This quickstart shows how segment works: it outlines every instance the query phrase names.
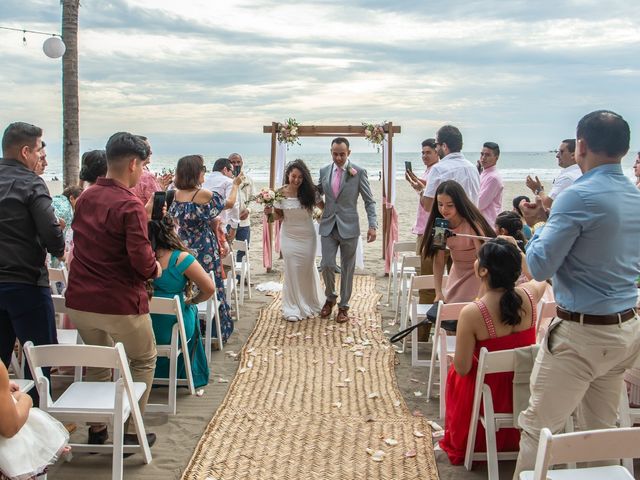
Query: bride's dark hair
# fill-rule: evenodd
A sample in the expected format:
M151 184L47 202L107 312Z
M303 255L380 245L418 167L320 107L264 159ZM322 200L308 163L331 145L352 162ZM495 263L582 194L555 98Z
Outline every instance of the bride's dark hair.
M314 184L309 170L304 161L300 159L296 159L287 165L284 176L284 183L286 186L289 182L289 175L293 169L297 169L301 172L303 179L302 183L298 189L297 197L303 207L312 212L316 202L316 188Z

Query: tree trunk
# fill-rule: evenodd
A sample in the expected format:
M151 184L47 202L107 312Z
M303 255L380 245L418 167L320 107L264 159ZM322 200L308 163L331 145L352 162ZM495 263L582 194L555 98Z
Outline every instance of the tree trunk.
M79 180L79 103L78 80L78 47L77 43L79 0L62 0L62 37L66 47L66 51L62 61L63 70L62 75L63 90L62 94L63 100L63 183L64 187L77 184Z

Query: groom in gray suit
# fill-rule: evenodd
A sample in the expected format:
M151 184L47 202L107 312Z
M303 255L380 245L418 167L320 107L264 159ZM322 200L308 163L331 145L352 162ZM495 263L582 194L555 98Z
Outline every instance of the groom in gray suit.
M326 318L330 316L337 299L335 284L336 255L339 247L341 254L341 276L340 299L336 323L343 323L349 320L348 312L355 266L356 250L360 233L359 218L357 210L358 194L363 198L368 219L367 242L373 242L376 238L377 225L374 199L372 195L366 171L349 161L350 150L348 139L338 136L331 142L331 151L333 163L324 167L320 171L319 191L324 195L324 209L319 228L321 239L322 255L321 266L325 287L326 301L319 316Z

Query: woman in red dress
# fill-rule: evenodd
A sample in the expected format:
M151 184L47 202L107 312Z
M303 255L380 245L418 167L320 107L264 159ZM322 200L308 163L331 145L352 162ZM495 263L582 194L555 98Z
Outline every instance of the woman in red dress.
M457 325L454 365L447 377L446 394L445 435L439 446L447 453L452 464L463 464L472 409L479 350L484 346L490 351L513 349L534 344L536 340L536 305L543 295L547 284L533 280L515 287L515 283L521 273L523 256L512 237L490 240L481 247L474 265L475 274L481 281L485 292L482 297L462 310ZM512 394L513 372L487 375L485 382L492 389L495 412L512 412L513 405ZM497 451L513 451L519 448L519 432L515 429L501 429L497 434ZM479 421L474 452L486 451L484 430Z

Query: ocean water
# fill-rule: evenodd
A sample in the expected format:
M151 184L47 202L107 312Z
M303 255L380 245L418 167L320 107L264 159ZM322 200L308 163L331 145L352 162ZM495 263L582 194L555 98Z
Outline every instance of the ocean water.
M537 175L542 181L550 181L560 172L554 152L502 152L497 165L502 175L504 181L524 181L527 175ZM267 182L269 178L269 167L270 159L268 155L245 155L244 160L245 168L255 181L262 182ZM382 169L382 154L373 152L369 153L360 153L352 152L351 160L362 168L366 169L371 180L378 180L379 173ZM413 170L419 174L424 171L420 154L413 152L395 152L396 178L400 179L404 178L404 161L411 161ZM303 159L309 167L315 179L318 175L319 169L331 161L330 155L323 153L296 153L289 156L287 160L298 158ZM170 157L154 154L149 168L155 172L160 172L164 169L174 169L178 159L174 157ZM62 179L62 166L61 161L51 160L44 175L47 180L55 178ZM623 170L629 177L633 177L632 166L635 159L636 152L630 152L623 161ZM479 152L462 152L474 165L480 156ZM210 169L217 156L211 155L204 155L206 166Z

